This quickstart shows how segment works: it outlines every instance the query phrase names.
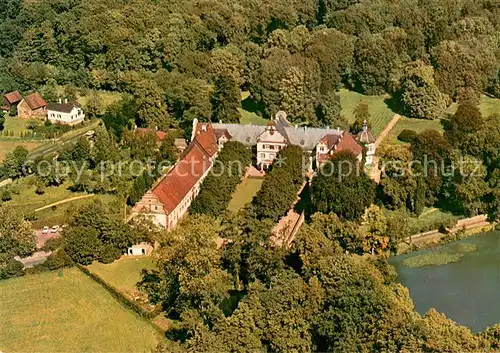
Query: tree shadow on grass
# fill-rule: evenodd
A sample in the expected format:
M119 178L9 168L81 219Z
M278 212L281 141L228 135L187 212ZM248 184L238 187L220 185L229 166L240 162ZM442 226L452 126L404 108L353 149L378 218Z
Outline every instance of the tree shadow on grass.
M384 99L384 102L389 109L396 114L403 115L404 115L404 110L400 102L400 101L399 97L395 95L396 96L392 96L389 98Z

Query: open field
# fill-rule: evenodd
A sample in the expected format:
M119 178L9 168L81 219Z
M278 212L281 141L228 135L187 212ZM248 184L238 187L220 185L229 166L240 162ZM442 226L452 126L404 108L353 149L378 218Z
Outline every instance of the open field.
M495 113L500 113L500 99L493 98L489 97L483 95L480 100L479 107L482 114L485 117ZM447 109L446 113L449 114L454 114L458 106L458 104L454 103Z
M77 209L96 200L101 200L103 203L108 204L117 200L116 196L107 194L103 195L93 195L87 198L81 199L58 205L54 209L50 208L35 212L35 214L39 219L32 221L32 227L36 229L42 229L44 226L61 225L69 222L72 213ZM72 194L72 197L79 194Z
M429 228L429 227L438 223L455 217L451 213L445 212L437 208L428 208L426 207L422 213L418 218L411 218L412 226L417 232L422 231L433 230Z
M7 154L13 150L18 146L22 146L24 147L29 151L31 151L41 146L41 142L32 141L28 142L28 141L15 140L13 139L12 141L6 140L0 140L0 162L2 162L5 158Z
M154 258L149 257L123 256L122 258L109 264L104 264L99 262L95 262L88 266L87 267L91 272L96 274L109 284L124 293L129 295L137 291L136 285L141 279L141 271L144 269L155 269L156 267Z
M443 126L440 120L417 119L402 117L395 127L393 129L389 135L389 141L391 142L404 143L397 140L397 137L402 130L407 129L416 131L418 133L428 129L437 130L443 133ZM480 102L479 107L484 117L486 117L494 113L500 112L500 99L496 99L485 96L482 96ZM446 111L443 118L447 118L447 116L455 113L458 105L454 102Z
M79 192L71 192L68 188L72 183L66 182L57 187L48 187L44 189L45 193L41 195L35 193L34 177L26 177L14 181L8 188L11 192L12 200L4 202L6 204L22 212L27 213L36 212L34 214L39 218L31 223L34 228L41 228L46 225L51 226L57 224L61 225L68 222L71 213L76 209L97 199L99 199L105 203L110 203L116 201L116 196L112 195L98 195L61 204L35 212L36 209L70 198L87 194Z
M228 206L228 210L235 213L242 209L246 204L250 203L255 195L260 189L262 185L264 178L245 178L237 187Z
M346 89L341 89L340 91L341 109L342 107L341 113L347 120L350 123L354 122L355 118L353 112L358 103L362 101L368 104L371 117L372 131L375 136L378 136L393 117L395 113L388 107L385 100L391 97L389 95L379 96L366 96L356 92L350 91Z
M401 118L394 127L391 131L388 136L388 140L392 142L403 143L397 139L398 136L404 129L413 130L419 133L429 129L436 130L443 132L443 127L440 120L417 119L409 118L402 116Z
M87 104L89 99L93 93L97 93L101 100L102 112L104 112L107 107L112 104L119 101L122 97L121 93L117 92L98 90L92 91L94 90L87 89L85 95L82 95L78 88L76 88L77 93L76 98L77 102L85 109L86 104ZM59 95L64 95L64 86L60 86L56 88Z
M4 352L150 352L155 346L159 338L157 331L147 322L137 316L114 299L108 292L77 269L74 268L7 280L0 282L0 350Z

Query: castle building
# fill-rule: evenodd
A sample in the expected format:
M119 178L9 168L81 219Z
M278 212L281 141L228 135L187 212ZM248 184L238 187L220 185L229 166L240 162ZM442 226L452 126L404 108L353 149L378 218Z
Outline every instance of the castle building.
M367 127L363 132L354 137L347 132L340 129L300 127L289 123L284 112L280 112L266 126L256 125L231 124L215 123L201 123L194 119L193 124L193 130L190 142L177 164L152 187L133 208L133 215L142 214L148 216L156 224L163 228L170 230L174 228L188 210L190 205L199 192L201 184L210 171L217 154L227 141L238 141L250 147L256 147L256 163L259 168L265 169L270 166L280 150L289 145L299 146L309 157L309 170L313 169L314 165L319 166L339 151L351 151L361 162L363 149L360 143L366 144L372 160L375 149L374 140Z

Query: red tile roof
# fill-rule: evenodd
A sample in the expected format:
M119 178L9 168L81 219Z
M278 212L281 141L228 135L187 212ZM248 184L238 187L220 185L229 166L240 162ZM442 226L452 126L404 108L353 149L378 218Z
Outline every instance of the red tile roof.
M172 212L187 195L193 187L211 166L211 159L217 152L217 145L214 132L210 125L210 128L200 130L185 152L183 157L174 167L158 184L152 191L154 194L164 206L164 210L168 213Z
M344 151L346 150L351 152L356 156L360 155L362 152L362 148L349 133L344 133L341 139L339 144L337 146L336 152Z
M335 134L328 134L326 135L319 141L325 143L328 147L330 149L337 144L340 138L340 136Z
M196 133L195 137L193 141L197 144L212 158L218 151L218 149L215 132L211 124L207 123L198 123L198 125L196 128Z
M153 190L153 193L163 205L165 211L169 213L173 211L179 204L203 175L210 167L211 163L209 159L206 155L197 145L193 145L186 154L183 159L178 162L175 166L158 184Z
M29 107L33 110L39 109L39 108L48 106L47 105L47 104L44 99L43 99L39 93L34 93L30 95L29 95L24 98Z
M150 129L151 128L137 128L136 131L140 133L145 133L143 134L150 132L154 132L159 142L160 142L166 139L167 133L163 131Z
M18 91L15 91L5 94L5 97L10 104L14 104L17 103L22 100L22 96L21 95Z

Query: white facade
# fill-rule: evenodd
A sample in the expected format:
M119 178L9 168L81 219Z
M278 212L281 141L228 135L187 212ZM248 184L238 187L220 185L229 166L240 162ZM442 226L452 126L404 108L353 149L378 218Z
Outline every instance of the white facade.
M261 168L267 167L271 165L277 154L280 150L287 146L287 143L285 138L282 134L277 131L276 126L271 123L266 127L264 132L258 137L257 142L257 165Z
M72 125L78 124L83 122L85 116L82 109L76 105L72 105L72 107L70 111L63 109L58 109L56 105L49 105L48 112L48 119L53 123Z

